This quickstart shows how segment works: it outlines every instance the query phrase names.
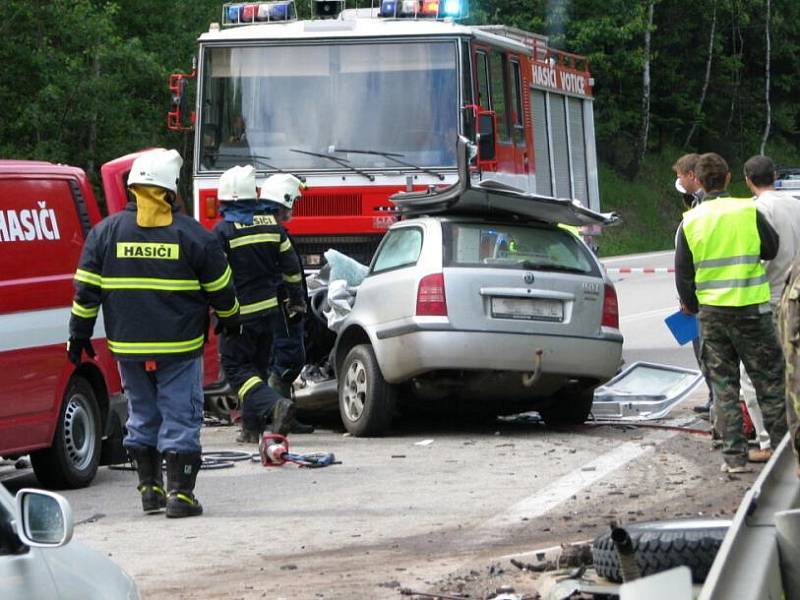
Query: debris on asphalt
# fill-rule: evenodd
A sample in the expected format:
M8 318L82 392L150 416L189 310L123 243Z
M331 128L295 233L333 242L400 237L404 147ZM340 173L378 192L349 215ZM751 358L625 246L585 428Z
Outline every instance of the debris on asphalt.
M426 446L430 445L435 442L434 441L433 439L427 439L414 443L415 446Z

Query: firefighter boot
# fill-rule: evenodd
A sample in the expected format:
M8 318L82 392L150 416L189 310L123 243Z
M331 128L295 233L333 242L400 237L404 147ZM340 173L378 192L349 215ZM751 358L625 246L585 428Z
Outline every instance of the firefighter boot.
M164 489L162 470L162 457L156 448L150 447L131 448L130 452L135 462L139 480L137 490L141 493L142 508L145 513L151 513L158 512L166 506L166 493Z
M167 481L168 493L166 507L166 517L171 518L178 518L196 516L203 514L202 506L193 493L198 472L202 462L201 453L183 453L167 452L166 456L167 468Z
M295 405L291 400L284 398L278 398L272 410L272 432L286 436L292 429L295 422Z

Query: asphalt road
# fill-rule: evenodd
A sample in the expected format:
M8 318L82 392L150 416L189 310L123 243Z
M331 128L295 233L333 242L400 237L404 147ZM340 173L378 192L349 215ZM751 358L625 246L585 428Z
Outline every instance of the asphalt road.
M612 519L624 522L658 518L731 515L755 473L736 477L719 474L720 457L711 451L709 437L676 431L587 425L570 429L554 429L529 421L477 423L458 419L404 421L386 438L360 439L344 435L341 429L323 428L314 434L291 436L294 452L332 451L342 463L314 471L289 465L268 469L247 460L227 469L200 472L197 492L207 511L202 518L175 520L141 514L133 472L102 468L91 488L64 492L72 504L77 524L75 538L111 556L136 579L144 598L398 598L400 587L431 591L468 592L476 599L508 580L521 592L532 593L537 584L528 574L513 573L508 556L529 556L534 549L591 538L605 530ZM672 273L613 275L618 290L626 363L645 360L696 368L690 346L677 347L662 320L677 308ZM207 427L202 437L206 450L256 450L236 445L233 427ZM609 267L671 267L671 252L604 260ZM689 408L705 399L704 385L669 415L669 423L706 427ZM5 480L11 491L36 482L31 473Z

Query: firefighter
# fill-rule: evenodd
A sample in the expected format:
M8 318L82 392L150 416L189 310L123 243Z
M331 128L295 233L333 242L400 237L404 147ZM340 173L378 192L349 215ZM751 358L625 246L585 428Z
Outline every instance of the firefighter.
M686 213L677 234L675 258L676 281L682 309L689 313L698 313L702 340L701 359L711 381L717 413L717 423L723 439L723 472L743 472L747 470L747 442L743 435L742 415L739 405L739 363L743 362L752 379L770 438L779 441L787 431L784 397L784 370L782 354L771 316L769 283L761 260L773 260L778 250L778 235L751 199L731 199L726 191L731 176L727 164L719 154L709 153L698 157L695 172L705 194L703 202Z
M176 150L154 149L134 160L127 182L131 200L124 210L101 221L88 234L75 276L75 294L69 328L68 356L73 363L80 365L82 350L93 356L90 339L100 307L102 306L108 346L117 363L130 408L124 445L136 461L143 510L148 514L166 507L166 517L188 517L202 514L202 507L193 492L201 462L200 430L202 423L202 352L207 333L210 303L223 327L237 329L239 308L233 285L231 270L216 239L195 220L179 212L175 202L182 159ZM167 459L167 494L163 488L162 455Z
M292 313L287 309L289 305L288 285L298 282L293 279L284 277L278 288L278 298L281 309L274 333L270 371L268 385L284 396L290 397L292 383L298 376L305 363L305 349L304 336L305 330L304 313ZM260 198L267 203L268 208L282 226L292 218L293 205L305 187L304 183L291 174L277 174L268 178L260 192ZM305 298L307 298L307 290L302 268L298 278ZM313 433L313 427L298 423L298 433ZM301 265L300 257L289 236L292 251Z
M213 231L222 245L232 266L234 282L241 302L242 335L223 335L220 347L222 364L228 381L237 393L242 407L242 433L236 440L243 443L257 442L267 423L272 420L272 432L287 434L295 427L294 405L288 398L279 394L268 385L270 356L275 322L279 317L277 290L280 280L287 281L288 306L290 311L297 313L305 312L305 301L301 284L301 267L286 235L273 215L264 214L264 206L257 196L255 169L250 165L233 167L221 175L218 193L223 219L217 223Z

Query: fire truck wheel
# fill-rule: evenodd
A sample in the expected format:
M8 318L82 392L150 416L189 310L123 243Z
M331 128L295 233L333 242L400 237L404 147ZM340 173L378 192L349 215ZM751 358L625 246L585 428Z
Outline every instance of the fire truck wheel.
M594 387L588 388L570 388L559 391L551 405L539 411L545 422L549 424L580 424L585 422L591 411L594 395Z
M383 434L390 424L393 416L396 400L396 387L385 382L372 347L368 344L361 344L352 348L345 357L339 376L338 396L341 419L347 431L356 436L375 436Z
M99 464L102 432L100 414L93 387L82 377L74 377L70 382L64 396L52 447L31 454L32 465L39 482L46 487L57 488L74 488L85 487L93 480Z

